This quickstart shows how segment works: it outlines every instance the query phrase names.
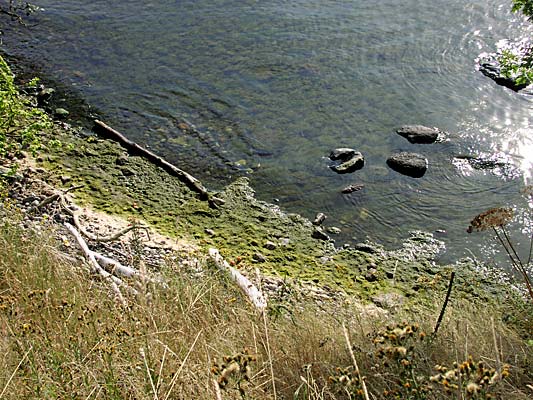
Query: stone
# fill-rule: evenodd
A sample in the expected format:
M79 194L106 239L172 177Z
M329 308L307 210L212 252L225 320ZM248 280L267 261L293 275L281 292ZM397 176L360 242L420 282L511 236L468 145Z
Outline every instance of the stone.
M348 194L362 190L364 188L364 184L354 184L344 187L341 191L341 193L346 194Z
M351 173L364 167L364 156L360 152L356 152L352 157L338 165L329 166L331 169L339 174Z
M377 246L367 243L358 243L354 245L354 248L355 250L371 254L374 254L379 253L379 249Z
M434 143L438 138L441 131L435 128L432 128L420 125L407 125L403 126L396 130L397 134L407 139L410 143L419 144L427 144Z
M518 92L527 87L527 85L523 84L519 84L511 78L504 76L501 72L501 68L500 64L497 60L495 55L491 55L480 62L478 68L481 73L491 79L497 84Z
M339 234L341 233L341 229L336 227L329 227L325 230L329 233L332 234Z
M265 248L269 250L275 250L277 247L277 245L271 241L267 241L264 245L264 249Z
M62 175L60 178L60 179L61 180L62 184L65 184L71 181L72 180L71 176L66 175Z
M70 113L66 109L62 108L58 107L60 108L56 108L54 112L55 117L59 118L63 118L68 116Z
M123 166L127 164L128 162L128 157L124 155L120 155L122 156L117 157L116 161L115 161L117 165Z
M369 282L374 282L378 280L377 271L375 268L371 268L366 274L365 276L365 280Z
M324 213L317 213L315 217L315 218L312 223L317 226L321 225L327 217Z
M372 297L372 302L378 306L387 309L392 309L397 308L404 304L406 298L400 294L396 293L382 293Z
M255 253L252 257L253 261L259 263L263 263L267 261L265 256L260 253Z
M47 103L55 92L55 89L51 88L42 88L44 89L40 90L37 96L38 105L41 106Z
M350 159L357 153L354 149L348 148L337 148L332 151L329 156L330 160L335 161L339 160L344 161L346 161Z
M320 228L316 227L318 228L315 228L311 236L312 236L312 238L325 241L329 241L330 239L328 235Z
M391 169L404 175L416 178L422 177L425 173L428 167L428 163L427 159L423 156L419 154L415 153L402 152L393 155L387 159L387 164Z

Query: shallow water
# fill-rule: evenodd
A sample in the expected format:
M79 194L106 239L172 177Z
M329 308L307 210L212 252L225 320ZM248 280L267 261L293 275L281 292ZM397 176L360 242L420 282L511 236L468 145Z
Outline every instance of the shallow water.
M336 239L339 244L372 240L394 247L413 228L434 232L447 243L449 259L482 251L492 258L493 249L484 245L486 236L468 236L465 230L473 216L489 207L509 204L524 207L519 193L533 171L533 126L530 121L532 100L496 85L477 71L474 60L481 52L494 50L496 41L532 33L527 23L509 12L508 1L492 0L472 4L457 0L436 0L424 5L417 1L307 0L279 1L226 0L162 1L42 1L37 2L46 10L31 17L32 29L5 33L5 49L43 65L54 77L78 89L87 101L98 108L106 120L135 140L148 145L179 166L188 170L214 188L241 175L248 175L259 196L312 219L317 211L328 214L327 225L341 227L343 234ZM402 176L387 168L385 161L391 153L402 150L419 152L429 159L429 170L421 180ZM366 156L365 168L352 174L338 175L329 169L327 156L333 148L348 146L360 151ZM393 132L402 124L432 125L451 133L445 142L431 145L413 145ZM510 161L515 167L494 173L469 169L452 162L454 155L496 155ZM365 189L345 196L339 192L344 186L362 183ZM197 126L196 134L186 134L177 127L184 120Z

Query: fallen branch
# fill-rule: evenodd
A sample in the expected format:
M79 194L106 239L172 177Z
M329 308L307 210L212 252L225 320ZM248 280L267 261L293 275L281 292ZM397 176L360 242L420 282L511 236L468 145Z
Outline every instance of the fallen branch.
M74 226L68 223L64 223L64 225L71 234L75 237L87 260L88 260L92 270L92 272L96 273L109 282L112 289L120 303L125 306L126 302L121 292L119 287L123 286L132 292L136 294L135 289L131 288L124 284L124 282L117 277L104 270L96 260L93 252L89 248L86 242L81 235Z
M105 256L93 251L91 251L98 263L108 272L114 275L119 275L128 278L132 278L143 279L148 282L158 284L166 288L166 284L162 280L156 279L152 277L141 274L142 272L132 267L123 265L119 262L115 260Z
M101 121L95 119L95 131L117 142L127 149L131 153L144 157L155 165L160 167L183 182L192 190L199 194L202 200L207 200L212 207L216 208L225 202L223 200L210 195L207 190L200 181L188 173L175 166L159 156L127 138L122 134Z
M231 278L243 291L248 297L257 309L262 312L267 308L267 302L262 292L247 278L234 268L227 263L220 254L218 250L214 248L209 248L209 255L219 269L223 271L228 272Z

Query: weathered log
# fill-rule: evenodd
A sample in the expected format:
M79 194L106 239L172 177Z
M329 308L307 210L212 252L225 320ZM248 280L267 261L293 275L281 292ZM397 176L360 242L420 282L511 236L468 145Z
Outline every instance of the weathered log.
M230 266L228 262L226 262L220 254L218 250L214 248L209 248L209 255L219 269L229 273L230 277L248 297L257 309L262 312L266 309L267 305L266 299L262 292L247 278L234 268Z
M200 181L188 173L175 166L159 156L127 138L122 134L101 121L95 119L95 131L100 134L119 143L124 147L132 154L141 156L145 158L155 165L160 167L173 176L177 177L181 181L186 184L189 188L199 194L201 199L208 201L211 206L216 207L223 203L223 200L210 195L206 188L202 184Z

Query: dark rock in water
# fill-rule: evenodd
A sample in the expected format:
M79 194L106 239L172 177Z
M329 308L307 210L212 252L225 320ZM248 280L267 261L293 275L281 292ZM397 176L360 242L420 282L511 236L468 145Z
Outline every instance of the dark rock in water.
M403 126L396 131L400 135L406 138L410 143L419 144L427 144L434 143L438 139L440 131L436 128L432 128L420 125L406 125L408 126Z
M502 75L501 71L501 67L499 63L494 56L486 59L479 64L479 71L489 78L493 80L499 85L509 88L515 91L520 91L528 86L524 84L518 84L512 79Z
M415 153L402 152L393 155L387 159L387 165L395 171L400 173L411 177L418 178L422 177L425 173L428 166L428 162L426 158L419 154Z
M317 226L322 224L327 217L324 213L317 213L313 222L312 223Z
M364 184L354 184L347 186L341 190L341 193L345 194L349 194L354 192L362 190L364 188Z
M318 228L315 228L311 236L312 236L312 238L325 241L329 241L330 239L330 238L322 229L317 227Z
M488 170L498 168L502 168L507 169L511 167L510 163L504 160L495 157L491 158L487 158L471 156L467 155L459 155L455 157L456 160L465 161L473 168L479 170Z
M349 159L345 161L338 165L330 166L331 169L339 174L350 173L363 168L364 164L364 156L359 152L355 152Z
M533 85L528 86L526 82L518 83L519 79L524 77L519 71L513 70L512 65L529 65L533 49L533 43L530 38L526 37L520 40L514 41L501 40L497 45L497 51L489 54L485 53L480 55L477 60L478 66L478 70L498 84L509 88L522 94L529 94L533 93ZM505 66L501 62L511 64L507 73L502 72Z
M329 158L333 161L341 160L342 161L346 161L353 157L357 152L353 149L347 148L338 148L333 150L330 154Z

